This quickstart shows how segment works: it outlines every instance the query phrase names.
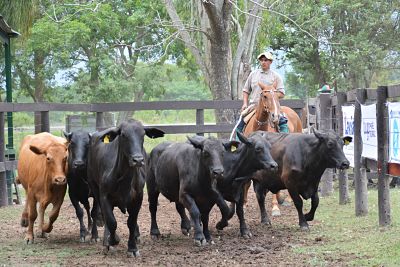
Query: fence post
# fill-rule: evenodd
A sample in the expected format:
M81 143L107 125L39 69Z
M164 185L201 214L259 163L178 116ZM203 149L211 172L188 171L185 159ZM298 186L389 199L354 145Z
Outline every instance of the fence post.
M9 205L8 204L8 194L7 187L6 172L0 171L0 207ZM5 142L4 138L5 134L4 129L5 124L4 123L4 112L0 112L0 162L3 163L5 162Z
M99 131L103 129L104 127L104 113L102 112L96 112L96 130Z
M390 196L389 189L388 164L388 111L386 106L387 94L387 86L379 86L377 90L377 106L376 111L377 128L378 158L377 160L378 164L378 196L379 218L379 226L387 226L391 224L391 217Z
M338 170L339 195L339 204L342 205L349 203L350 201L348 186L348 175L347 170ZM343 132L343 113L341 108L347 101L347 97L346 93L341 92L337 92L337 104L336 108L337 124L337 129L334 129L341 135Z
M197 109L196 112L196 126L204 126L204 109ZM197 135L204 136L204 133L197 133Z
M327 130L332 129L331 122L332 124L331 109L331 93L321 93L317 99L318 103L317 102L318 110L317 108L318 114L317 118L318 120L318 129L323 130ZM330 196L333 192L333 174L332 169L326 169L324 173L321 178L321 182L320 186L321 192L321 196Z
M41 132L50 132L50 128L49 115L49 111L41 111Z
M361 125L362 122L361 117L361 104L364 104L366 99L366 89L357 89L356 92L355 113L354 116L354 174L355 196L355 210L356 216L364 216L368 214L368 203L367 192L368 194L367 184L366 169L362 162L362 156L361 158L362 150Z

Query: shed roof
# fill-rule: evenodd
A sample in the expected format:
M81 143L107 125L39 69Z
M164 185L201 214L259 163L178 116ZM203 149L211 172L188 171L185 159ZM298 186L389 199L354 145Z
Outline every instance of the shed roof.
M4 19L2 15L0 13L0 32L5 34L9 37L11 38L14 37L18 37L20 34L12 29L7 23Z

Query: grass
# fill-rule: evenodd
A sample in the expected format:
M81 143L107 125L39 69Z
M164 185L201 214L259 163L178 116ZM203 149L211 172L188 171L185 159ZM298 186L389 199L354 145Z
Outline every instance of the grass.
M355 204L351 203L344 206L338 205L338 196L334 196L322 199L316 213L316 220L322 222L311 228L310 235L305 235L305 237L314 242L307 242L315 245L305 247L299 246L294 248L294 253L309 254L310 258L310 265L319 266L324 266L333 261L339 263L356 266L400 266L400 226L399 222L400 216L400 211L396 208L397 204L392 206L392 225L389 227L379 227L378 210L378 194L377 190L369 190L368 194L369 212L367 216L359 217L355 217ZM391 189L391 203L399 203L400 200L399 189ZM352 198L354 201L354 191L352 191Z

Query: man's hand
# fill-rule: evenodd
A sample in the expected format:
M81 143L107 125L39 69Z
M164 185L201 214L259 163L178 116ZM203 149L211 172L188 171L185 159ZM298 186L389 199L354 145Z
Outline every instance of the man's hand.
M245 102L242 106L241 111L244 111L248 106Z

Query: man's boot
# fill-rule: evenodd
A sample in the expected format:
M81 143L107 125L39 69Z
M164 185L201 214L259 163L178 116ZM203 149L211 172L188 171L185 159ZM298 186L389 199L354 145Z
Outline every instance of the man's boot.
M288 122L288 120L284 114L281 114L279 120L279 130L280 132L289 133Z

